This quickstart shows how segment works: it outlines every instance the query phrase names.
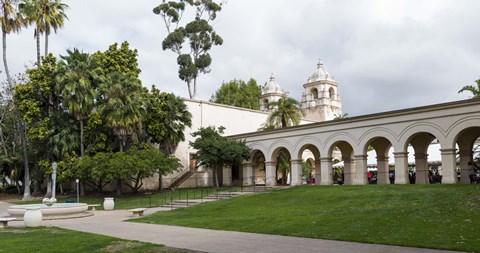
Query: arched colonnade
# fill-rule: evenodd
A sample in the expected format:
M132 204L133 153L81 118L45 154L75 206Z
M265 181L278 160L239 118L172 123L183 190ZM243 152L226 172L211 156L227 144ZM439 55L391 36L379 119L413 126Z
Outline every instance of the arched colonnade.
M470 181L466 172L467 163L473 159L473 148L480 135L480 100L466 100L455 102L375 114L356 117L338 121L328 121L269 131L249 133L233 136L231 138L244 139L252 150L252 158L242 164L243 184L250 185L262 181L268 186L275 186L278 181L278 163L280 154L288 157L290 165L290 185L298 185L302 183L302 163L307 160L304 155L308 152L308 160L314 167L315 184L333 185L332 164L335 156L341 154L340 160L344 162L344 184L367 184L367 149L374 149L376 154L377 168L377 183L382 184L388 183L389 160L394 162L395 184L409 184L408 146L413 147L416 172L416 183L428 183L428 147L434 141L440 144L441 163L443 175L442 183L457 183L457 167L461 169L460 182L466 183ZM393 159L388 155L393 148Z

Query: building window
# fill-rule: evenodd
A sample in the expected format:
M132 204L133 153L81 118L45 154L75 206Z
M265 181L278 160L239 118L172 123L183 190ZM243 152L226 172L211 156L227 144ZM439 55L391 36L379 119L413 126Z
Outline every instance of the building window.
M336 95L335 92L334 88L330 88L329 91L329 95L331 100L335 100Z
M318 90L315 88L314 87L311 91L312 95L314 100L318 99Z

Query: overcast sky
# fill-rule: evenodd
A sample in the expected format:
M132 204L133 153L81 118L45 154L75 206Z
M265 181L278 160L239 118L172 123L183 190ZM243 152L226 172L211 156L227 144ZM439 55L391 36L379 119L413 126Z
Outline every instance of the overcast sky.
M199 77L197 98L208 100L225 80L255 78L260 85L267 81L271 73L275 75L279 84L295 98L299 100L303 91L303 85L315 70L319 58L337 81L343 104L343 112L353 116L470 98L468 93L456 94L460 88L480 78L480 14L480 1L468 0L315 0L229 0L215 21L214 28L224 39L224 45L212 49L211 53L213 60L211 73ZM161 42L166 34L161 17L152 13L152 9L160 4L162 0L64 0L71 7L66 11L69 18L62 30L50 37L50 51L56 55L66 55L66 49L78 48L86 52L104 51L112 43L127 40L132 48L138 48L142 82L147 88L154 84L163 91L171 92L183 97L188 97L186 85L178 77L175 53L161 50ZM23 72L35 59L35 43L32 29L8 37L8 57L10 68L13 73Z

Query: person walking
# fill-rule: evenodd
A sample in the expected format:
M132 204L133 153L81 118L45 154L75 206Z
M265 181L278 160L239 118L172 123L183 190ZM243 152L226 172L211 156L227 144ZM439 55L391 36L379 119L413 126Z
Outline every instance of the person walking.
M470 182L472 184L476 183L475 182L475 173L478 168L472 161L469 161L468 163L467 172L469 176Z

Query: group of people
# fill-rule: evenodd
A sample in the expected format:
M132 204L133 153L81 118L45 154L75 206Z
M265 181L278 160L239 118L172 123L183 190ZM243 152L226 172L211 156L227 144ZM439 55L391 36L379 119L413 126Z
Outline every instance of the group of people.
M480 185L480 169L474 162L470 161L468 163L467 172L469 176L470 182L472 184L479 183Z

